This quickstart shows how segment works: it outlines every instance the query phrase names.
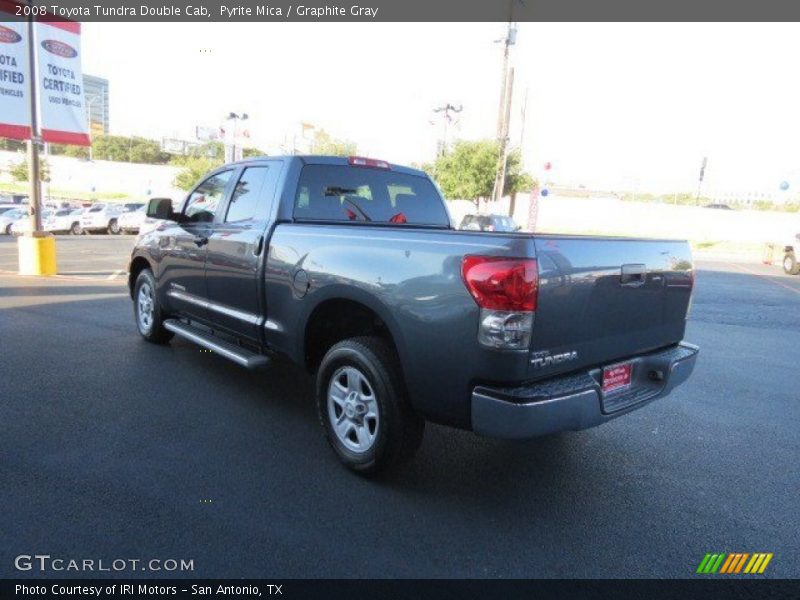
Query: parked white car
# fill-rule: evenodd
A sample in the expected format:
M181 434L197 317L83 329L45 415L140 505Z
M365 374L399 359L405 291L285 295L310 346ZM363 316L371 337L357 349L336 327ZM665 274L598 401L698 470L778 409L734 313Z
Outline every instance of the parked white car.
M81 228L86 232L105 232L116 235L121 232L119 217L124 213L124 206L119 204L101 203L97 203L85 210L81 217Z
M142 225L147 217L146 213L147 209L147 205L143 205L135 210L124 212L118 219L119 226L124 233L138 233Z
M10 225L10 233L14 235L22 235L26 233L30 233L32 230L31 218L20 218ZM45 224L53 215L53 210L44 210L42 213L42 221L43 229L46 230Z
M28 215L27 208L14 208L0 214L0 233L8 235L12 235L12 225L21 219L25 219Z
M80 235L84 232L81 226L81 218L86 209L72 209L68 208L58 210L51 214L48 219L43 222L43 227L45 231L49 231L55 233L69 233L73 235Z

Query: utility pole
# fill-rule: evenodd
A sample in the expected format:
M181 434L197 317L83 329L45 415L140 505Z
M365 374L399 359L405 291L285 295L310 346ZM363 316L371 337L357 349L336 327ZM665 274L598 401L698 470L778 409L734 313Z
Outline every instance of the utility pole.
M696 196L696 206L700 205L699 204L702 184L703 183L705 170L707 166L707 161L708 161L707 157L704 157L701 166L699 174L697 189Z
M443 113L443 135L441 145L441 147L437 149L437 156L445 156L447 149L447 138L448 124L453 121L450 113L460 113L463 109L462 105L456 106L448 103L443 106L433 109L433 112L438 113Z
M30 190L29 206L33 236L37 237L41 232L42 228L41 209L41 191L39 149L40 137L37 110L37 88L36 47L34 43L34 17L30 16L28 23L30 78L30 88L31 139L27 142Z
M513 20L513 13L516 0L509 0L509 19L505 38L501 41L504 45L502 82L497 132L497 136L500 153L493 193L493 200L497 201L502 198L505 182L505 176L510 119L511 102L513 93L513 84L514 72L513 68L509 69L509 63L510 47L516 43L516 26Z
M526 120L527 105L528 101L528 88L526 88L522 107L520 117L521 121L520 128L520 150L523 146L524 140L524 136Z

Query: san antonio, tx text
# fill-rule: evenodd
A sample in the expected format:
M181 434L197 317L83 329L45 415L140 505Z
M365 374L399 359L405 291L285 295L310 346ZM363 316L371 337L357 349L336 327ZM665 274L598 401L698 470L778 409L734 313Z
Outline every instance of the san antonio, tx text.
M330 18L351 16L376 18L380 8L356 5L347 6L331 5L318 6L290 5L284 6L262 5L247 6L243 5L220 5L216 16L207 7L188 4L181 6L173 5L151 6L146 5L134 6L105 6L99 5L76 7L72 6L50 5L37 7L37 13L41 16L47 13L61 17L73 19L84 17L202 17L211 18L215 16L225 19L249 17L291 17Z

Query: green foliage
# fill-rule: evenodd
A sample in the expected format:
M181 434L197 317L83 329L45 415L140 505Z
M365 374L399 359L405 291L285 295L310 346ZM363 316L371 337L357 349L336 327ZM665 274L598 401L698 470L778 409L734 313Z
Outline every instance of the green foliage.
M481 198L487 198L492 195L498 166L500 161L500 148L498 142L491 140L482 140L478 141L458 141L448 154L438 157L432 169L434 176L446 197L466 199L476 201ZM522 170L521 155L517 149L507 155L504 194L513 195L521 191L531 189L535 183L532 177Z
M446 197L474 200L491 196L493 189L499 152L496 142L485 140L472 142L466 141L456 142L449 153L438 157L434 165L434 176Z
M184 157L182 163L183 168L176 176L172 184L177 188L188 191L209 171L221 165L222 159L203 157Z
M29 181L29 171L27 157L24 160L18 163L9 163L9 172L15 181ZM49 166L46 160L40 159L39 163L40 165L40 181L45 182L50 182L50 175Z
M4 138L0 138L0 150L9 151L23 151L27 148L26 142L12 139Z
M513 196L520 192L532 190L536 183L533 177L522 169L522 161L521 152L518 148L509 152L506 162L506 171L504 189L504 195L509 195Z
M95 136L92 141L92 149L91 153L94 159L101 160L150 164L166 164L170 160L170 155L161 151L159 141L139 137L115 136L109 135L107 136ZM87 159L90 155L88 147L57 144L50 144L50 154Z
M257 148L245 148L243 151L243 158L247 158L261 156L265 156L267 153Z
M150 164L165 164L169 161L170 155L161 151L160 144L156 141L138 137L110 136L97 136L93 139L92 150L94 159L124 162L130 162Z
M313 141L311 145L311 153L318 155L349 156L357 155L357 145L355 142L335 138L322 129L315 130Z
M89 148L85 146L68 145L60 144L49 144L49 153L52 155L61 155L74 158L88 159L90 155Z

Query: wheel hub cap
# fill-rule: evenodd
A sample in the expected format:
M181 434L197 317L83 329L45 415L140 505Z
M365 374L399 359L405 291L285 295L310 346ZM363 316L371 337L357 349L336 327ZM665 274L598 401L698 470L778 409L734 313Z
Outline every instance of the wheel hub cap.
M368 451L374 443L378 432L379 422L378 404L371 386L366 376L357 368L349 366L337 369L331 378L328 389L328 415L332 429L339 441L352 452L361 453Z

